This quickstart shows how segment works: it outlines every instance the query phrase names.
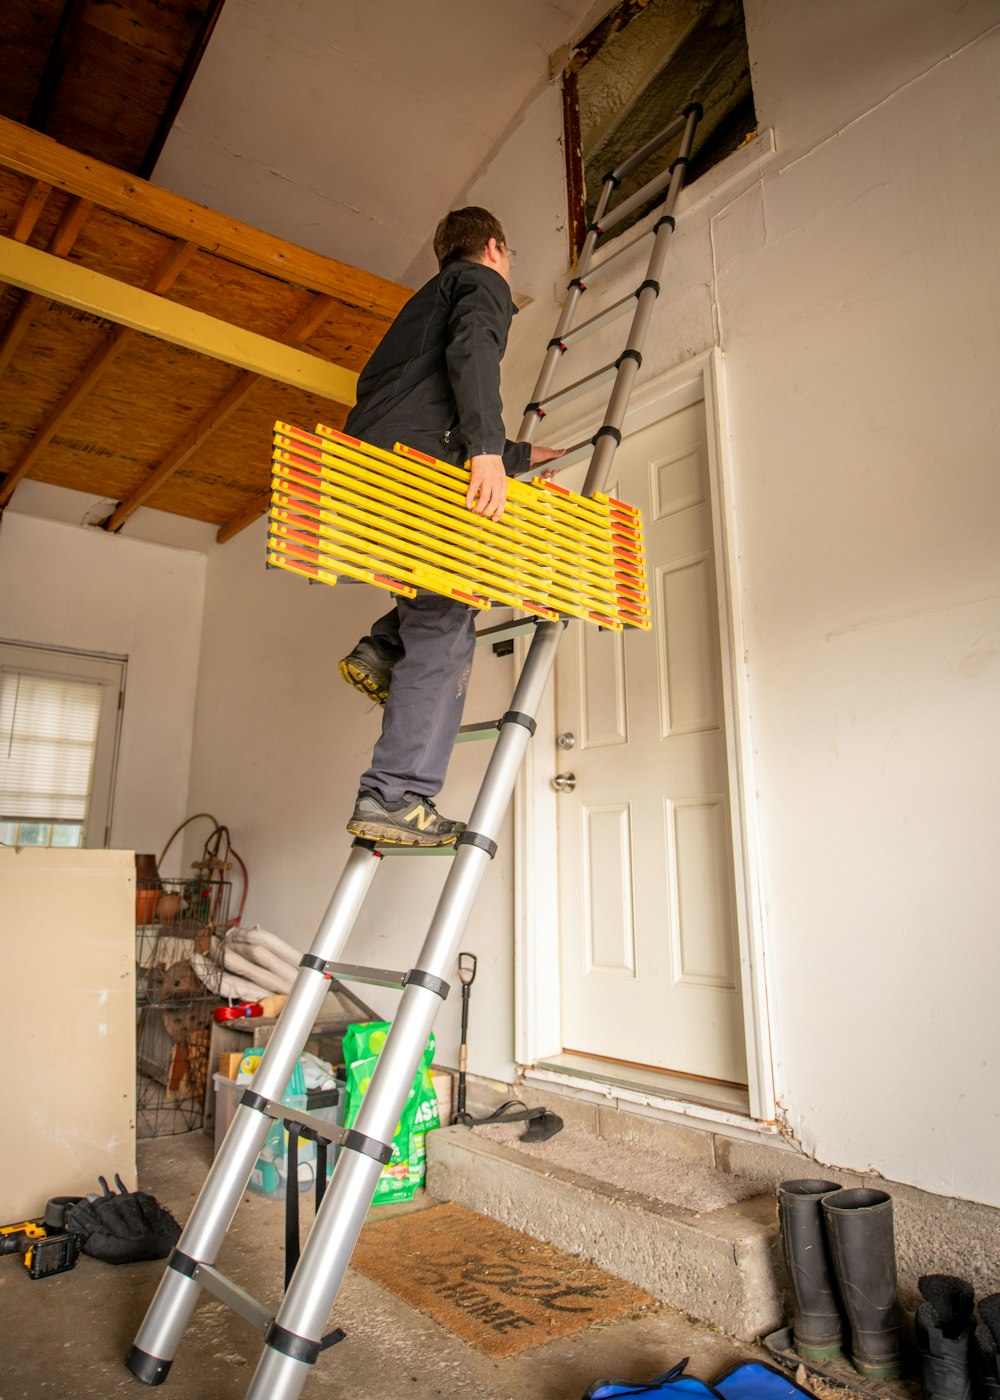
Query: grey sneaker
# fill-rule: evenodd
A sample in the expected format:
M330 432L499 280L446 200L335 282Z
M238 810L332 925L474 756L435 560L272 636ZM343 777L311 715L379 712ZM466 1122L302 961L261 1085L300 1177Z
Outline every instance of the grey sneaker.
M353 835L384 844L431 847L453 844L465 829L465 824L445 819L439 815L432 800L428 797L408 792L397 802L389 803L372 790L360 789L354 813L346 829Z
M385 705L394 664L397 658L381 647L370 637L363 637L349 655L339 662L338 669L345 681L380 705Z

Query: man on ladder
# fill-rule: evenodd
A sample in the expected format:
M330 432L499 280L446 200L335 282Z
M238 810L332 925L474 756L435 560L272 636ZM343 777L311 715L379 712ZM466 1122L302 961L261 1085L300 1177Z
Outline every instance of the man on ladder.
M402 972L356 967L335 961L348 940L381 859L368 838L356 841L253 1079L238 1103L233 1119L125 1362L145 1385L162 1384L202 1290L208 1290L264 1334L264 1346L246 1400L296 1400L322 1352L343 1336L341 1329L325 1330L383 1168L392 1158L392 1138L448 982L483 878L498 849L498 836L556 658L565 620L557 615L531 623L532 639L465 830L449 836L457 848L414 965ZM663 214L652 228L653 246L643 283L636 291L627 345L618 358L580 382L615 378L603 423L590 441L568 449L566 457L588 456L590 463L582 495L593 497L604 490L641 358L641 347L657 296L680 191L702 107L695 102L606 178L519 436L529 442L541 409L580 387L550 392L554 372L573 335L574 317L597 240L669 186ZM277 1314L214 1265L271 1125L278 1120L341 1144L337 1164ZM499 396L491 397L491 417L479 419L499 435L466 437L466 385L459 370L478 341L452 333L462 318L433 319L436 292L449 284L448 262L433 283L425 319L409 323L405 307L400 319L400 354L394 353L395 325L366 375L359 417L376 403L382 369L386 394L377 414L381 441L412 437L415 424L393 417L417 382L428 378L446 390L438 419L423 419L415 426L459 435L458 459L474 456L468 503L492 518L502 509L506 482L495 461L504 455ZM280 1101L333 980L348 977L400 989L400 1002L356 1120L350 1129L337 1128ZM502 297L510 270L505 240L497 223L472 243L451 245L452 262L469 263L450 274L458 285L463 274L504 311L492 332L490 396L500 381L498 368L513 308ZM611 209L611 194L656 151L679 135L680 153L664 171ZM444 337L433 359L421 360L435 326ZM397 811L386 813L408 840L416 834ZM521 463L553 459L520 448ZM407 342L417 324L426 330L427 341ZM487 403L486 386L481 384L470 407ZM577 332L602 325L607 315L600 313ZM414 773L395 774L405 793ZM414 312L427 305L422 291L414 299ZM352 431L363 431L361 421L351 418ZM620 306L632 310L632 296Z
M469 207L449 212L437 227L433 243L440 271L403 307L359 377L357 403L346 420L345 432L386 450L399 442L457 466L468 461L471 473L466 503L471 511L494 521L503 517L508 478L560 457L563 453L506 439L500 393L500 368L515 307L509 289L511 255L500 222L484 208ZM403 845L438 846L454 843L465 824L439 816L432 800L442 787L460 724L475 643L474 609L457 600L422 591L413 598L401 598L339 664L343 678L384 707L382 729L360 789L348 832L365 839Z

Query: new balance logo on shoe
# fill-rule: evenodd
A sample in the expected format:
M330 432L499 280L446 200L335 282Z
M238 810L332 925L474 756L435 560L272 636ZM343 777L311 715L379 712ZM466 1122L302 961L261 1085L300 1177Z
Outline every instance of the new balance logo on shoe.
M444 846L453 844L465 829L465 824L442 817L437 811L431 798L408 792L397 802L387 802L376 792L363 788L358 797L355 810L347 829L352 835L390 845L415 846Z
M418 804L405 814L403 821L415 824L419 831L426 831L438 819L438 814L432 809L428 810L423 804Z

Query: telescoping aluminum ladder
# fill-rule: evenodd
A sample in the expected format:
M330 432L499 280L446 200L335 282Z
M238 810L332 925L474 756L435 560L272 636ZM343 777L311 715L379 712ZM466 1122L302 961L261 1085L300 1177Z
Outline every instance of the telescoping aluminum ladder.
M391 1141L456 957L532 732L566 621L533 621L533 638L464 835L460 837L416 966L403 974L337 963L381 858L373 843L355 841L309 954L304 955L293 989L201 1191L125 1362L131 1373L150 1386L163 1383L202 1289L206 1289L263 1332L265 1343L247 1400L290 1400L300 1394L322 1350L343 1337L341 1330L323 1333L374 1194L380 1172L391 1156ZM683 183L701 107L696 102L606 177L553 340L549 343L532 401L526 408L518 439L530 442L546 407L607 379L614 381L603 423L592 440L569 449L569 461L591 454L583 495L603 490L617 446L674 225L673 211ZM342 1144L337 1164L276 1316L213 1265L273 1120L298 1123L305 1132ZM400 1005L353 1127L345 1131L279 1102L334 978L402 987ZM633 295L575 328L573 324L599 237L666 189L663 211L653 228L653 246L645 279ZM550 392L558 365L572 343L637 300L625 349L617 361L558 392ZM680 136L680 150L672 165L614 208L608 209L614 190L663 146Z

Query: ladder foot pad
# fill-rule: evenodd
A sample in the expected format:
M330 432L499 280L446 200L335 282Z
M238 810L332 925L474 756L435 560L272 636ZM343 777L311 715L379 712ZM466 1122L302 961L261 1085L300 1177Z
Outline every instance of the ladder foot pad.
M138 1379L147 1385L154 1386L162 1384L166 1379L173 1361L152 1356L144 1351L133 1345L126 1354L124 1361L126 1368Z

